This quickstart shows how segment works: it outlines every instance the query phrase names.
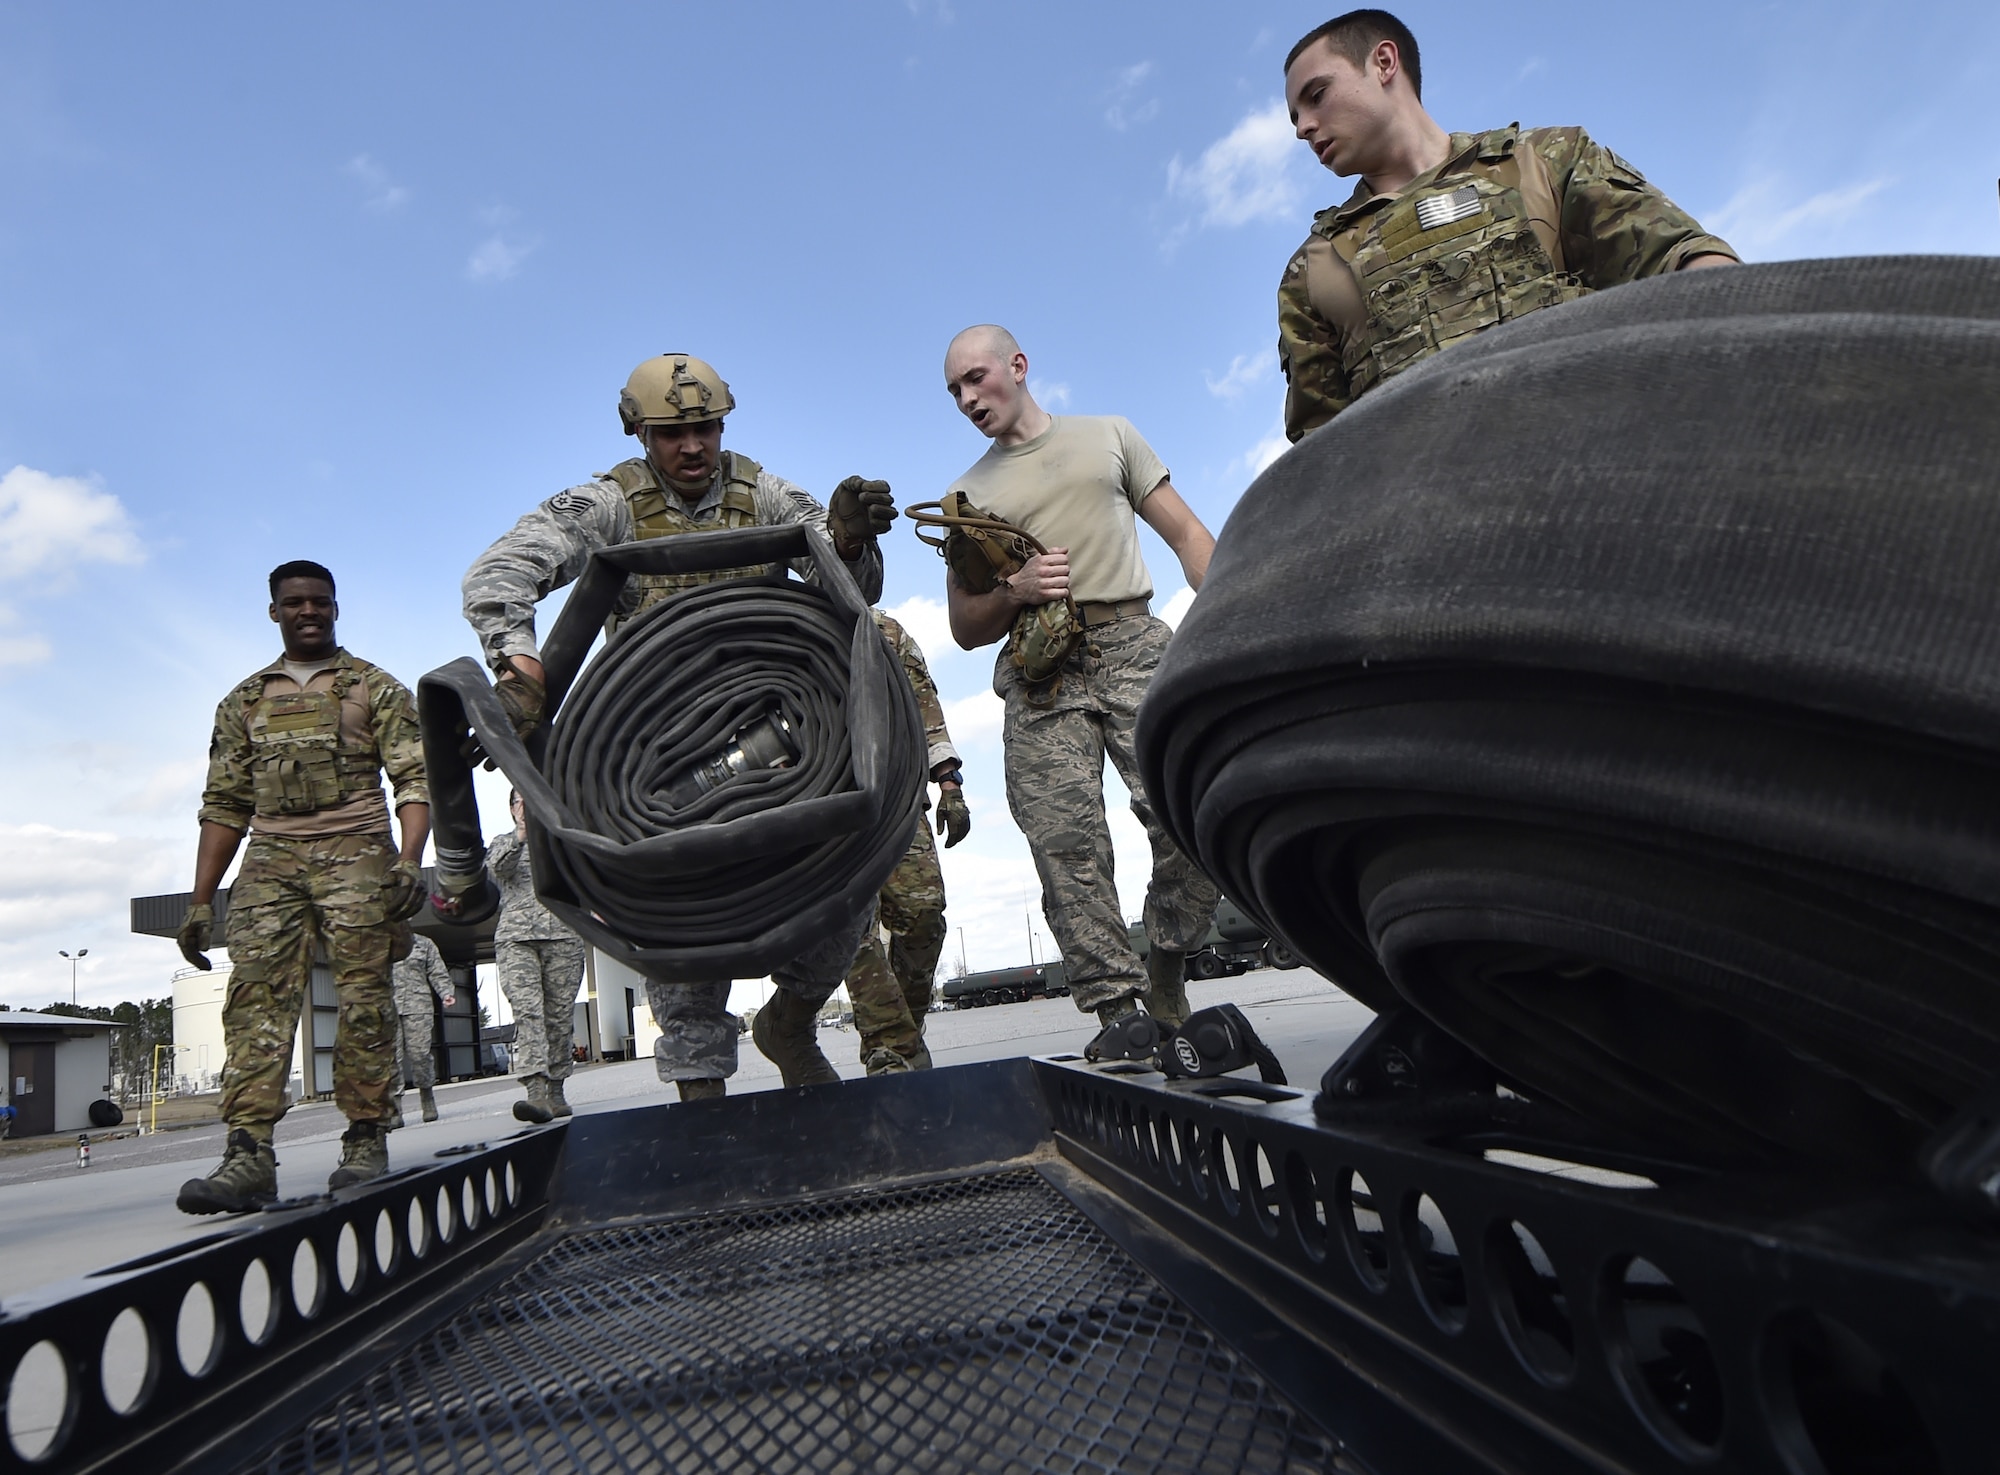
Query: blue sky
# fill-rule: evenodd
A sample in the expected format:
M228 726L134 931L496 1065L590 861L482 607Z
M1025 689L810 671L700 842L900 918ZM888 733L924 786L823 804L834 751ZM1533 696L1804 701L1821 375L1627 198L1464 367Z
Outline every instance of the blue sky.
M669 348L708 356L737 391L726 442L821 495L850 471L891 479L902 501L932 497L985 446L941 392L940 355L953 330L989 318L1017 331L1050 409L1132 417L1213 528L1281 444L1271 291L1314 210L1344 197L1275 114L1286 47L1332 11L1316 5L972 5L960 0L876 0L842 5L0 6L0 711L0 1002L44 1004L70 984L58 948L90 947L79 984L86 1003L164 991L173 947L126 933L126 897L188 885L207 723L220 693L275 652L262 576L287 557L318 557L340 577L343 642L408 680L474 647L458 612L458 579L472 556L532 503L626 456L614 398L634 362ZM1576 123L1615 148L1752 259L1894 251L1994 252L2000 241L1993 98L2000 97L2000 6L1807 4L1595 8L1436 4L1401 10L1423 43L1427 103L1446 127ZM976 834L946 858L951 917L975 969L1023 959L1033 876L1002 796L989 654L959 654L942 633L940 564L900 526L890 537L887 593L932 653L968 762ZM1128 911L1143 892L1143 847L1112 780ZM1181 580L1155 541L1148 552L1163 603Z

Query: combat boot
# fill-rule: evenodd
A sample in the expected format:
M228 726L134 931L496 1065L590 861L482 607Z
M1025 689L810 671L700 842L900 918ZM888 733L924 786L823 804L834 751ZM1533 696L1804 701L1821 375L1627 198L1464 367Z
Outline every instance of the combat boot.
M245 1128L235 1128L228 1133L223 1161L207 1177L185 1181L177 1196L177 1206L182 1212L197 1215L254 1210L277 1200L276 1162L271 1144L257 1141Z
M681 1102L717 1099L723 1098L726 1093L726 1082L719 1078L692 1079L675 1082Z
M554 1117L559 1118L567 1118L573 1115L573 1110L566 1101L564 1091L564 1079L556 1077L548 1077L548 1088L549 1104Z
M841 1078L818 1047L816 1038L817 1008L788 991L779 988L753 1018L752 1037L759 1051L779 1066L784 1083L787 1087L835 1083Z
M543 1124L552 1120L555 1115L549 1088L550 1082L546 1075L537 1073L521 1077L526 1094L525 1099L515 1103L512 1110L515 1119L534 1124Z
M1094 1063L1105 1060L1150 1060L1162 1037L1160 1023L1142 1010L1134 997L1129 995L1098 1006L1096 1013L1103 1028L1084 1048L1085 1059Z
M383 1175L388 1169L387 1135L384 1125L373 1121L352 1122L342 1136L342 1154L340 1164L328 1178L329 1190L338 1190L370 1181Z
M1185 952L1154 946L1149 951L1146 961L1148 980L1147 1010L1168 1030L1175 1029L1185 1022L1189 1013L1185 982Z
M439 1115L435 1099L433 1087L420 1087L419 1091L423 1122L433 1122L438 1120Z
M916 1068L904 1055L886 1047L876 1047L868 1052L863 1061L865 1073L870 1076L894 1073L908 1073Z

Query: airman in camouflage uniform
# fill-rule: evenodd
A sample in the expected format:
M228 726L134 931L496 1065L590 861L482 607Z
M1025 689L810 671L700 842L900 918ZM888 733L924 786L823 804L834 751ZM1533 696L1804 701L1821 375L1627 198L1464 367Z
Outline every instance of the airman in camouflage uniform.
M1278 292L1279 360L1288 382L1284 428L1292 442L1327 422L1367 390L1457 341L1505 321L1609 287L1676 270L1730 264L1736 255L1619 157L1574 127L1447 134L1423 109L1417 43L1400 22L1380 11L1356 11L1319 27L1295 46L1286 63L1287 98L1298 135L1335 174L1364 176L1345 203L1319 212L1306 242L1287 263Z
M219 1111L229 1128L225 1160L209 1177L184 1184L178 1202L185 1212L204 1213L252 1208L277 1196L272 1131L289 1104L285 1090L294 1039L315 955L324 954L332 970L339 1016L332 1063L336 1104L350 1123L331 1188L377 1177L387 1169L386 1132L401 1122L395 1101L396 1019L390 976L392 960L411 944L407 922L425 899L417 863L429 831L428 796L415 705L408 690L387 673L336 646L333 578L323 567L299 560L271 574L271 618L281 626L286 654L237 685L217 708L202 807L193 901L178 937L184 957L206 970L215 891L247 830L250 844L230 895L226 940L234 965L223 1009L226 1054ZM393 843L379 776L385 769L393 785L402 846Z
M435 1014L433 997L448 1006L455 1001L454 980L435 943L428 937L416 935L409 955L393 964L392 985L398 1022L398 1085L412 1085L418 1088L423 1121L436 1121L434 1036Z
M936 969L946 937L944 884L929 823L919 823L910 849L879 893L879 928L871 930L854 959L846 979L863 1064L869 1074L931 1068L931 1059L923 1039ZM928 771L940 790L938 826L948 848L969 834L970 816L963 796L959 755L950 740L940 699L920 646L894 618L878 608L874 618L900 660L916 694L926 730ZM881 931L890 934L886 948Z
M807 492L721 445L723 420L736 404L726 382L705 362L686 354L667 354L640 364L621 393L619 414L626 433L639 437L645 453L544 501L476 560L463 581L463 608L497 677L495 690L517 733L525 737L541 720L544 691L533 618L536 602L580 576L594 551L631 540L727 528L803 523L826 535L869 601L880 597L883 564L876 538L896 516L888 483L847 477L824 508ZM755 1041L792 1085L839 1080L814 1041L817 1009L837 987L873 914L873 907L772 974L778 989L754 1022ZM662 1035L655 1052L660 1077L675 1084L684 1100L720 1096L736 1065L739 1022L726 1008L731 982L669 983L647 979L648 1000ZM772 571L761 567L686 575L640 576L629 579L612 625L693 585ZM803 578L815 576L809 559L792 565Z
M1185 1019L1184 954L1205 936L1217 901L1217 890L1165 832L1146 797L1133 746L1138 706L1172 632L1149 611L1153 586L1135 531L1140 519L1162 535L1193 589L1204 579L1214 539L1172 485L1167 468L1130 422L1118 417L1050 416L1028 389L1028 360L1011 334L996 325L978 325L955 336L945 358L946 384L960 410L994 444L950 486L980 511L1024 530L1046 548L986 593L972 593L947 569L947 591L953 635L967 649L1003 639L1018 622L1065 597L1075 602L1085 637L1051 677L1031 683L1006 644L995 659L994 691L1004 700L1003 752L1009 808L1027 840L1042 886L1044 916L1061 951L1073 1001L1108 1029L1145 1007L1169 1025ZM1144 911L1154 946L1143 963L1131 945L1120 904L1103 793L1103 768L1107 755L1125 783L1151 846L1153 863ZM1085 1047L1093 1056L1105 1035Z
M488 850L487 867L502 892L495 932L496 973L515 1020L512 1067L523 1083L526 1099L515 1104L514 1114L520 1119L538 1123L571 1115L562 1084L573 1071L574 1008L585 969L586 944L542 905L535 890L521 799L516 792L510 802L516 826L493 840Z

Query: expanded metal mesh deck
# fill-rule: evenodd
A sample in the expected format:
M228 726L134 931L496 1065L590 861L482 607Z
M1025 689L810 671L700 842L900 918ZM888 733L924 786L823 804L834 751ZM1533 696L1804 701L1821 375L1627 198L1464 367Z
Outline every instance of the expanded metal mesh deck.
M864 1193L808 1204L574 1233L243 1468L266 1472L797 1471L1299 1472L1342 1469L1332 1442L1033 1171L1012 1171L897 1191Z

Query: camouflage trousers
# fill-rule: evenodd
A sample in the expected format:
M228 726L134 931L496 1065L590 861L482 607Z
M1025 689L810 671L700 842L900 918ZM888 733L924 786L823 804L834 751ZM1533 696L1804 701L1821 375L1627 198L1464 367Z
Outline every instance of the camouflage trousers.
M728 1078L737 1070L741 1019L727 1010L732 981L667 982L646 978L647 1000L661 1034L655 1045L656 1071L663 1082ZM774 985L818 1007L838 988L864 934L875 926L876 909L871 904L842 927L771 973Z
M433 1051L434 1015L427 996L423 1009L398 1013L397 1064L396 1084L400 1088L405 1084L427 1090L435 1085L435 1059Z
M386 919L381 883L398 856L387 833L299 839L253 834L229 897L225 942L234 966L223 1005L225 1053L220 1109L224 1121L267 1143L285 1109L293 1045L316 951L323 949L333 976L338 1014L332 1063L335 1103L350 1121L400 1122L394 1099L397 1024L389 972L397 927Z
M1043 914L1062 954L1074 1002L1083 1011L1146 992L1146 976L1122 918L1103 792L1103 764L1107 755L1132 795L1131 808L1145 830L1154 860L1143 913L1153 944L1186 951L1207 935L1218 900L1218 890L1169 837L1147 802L1136 760L1134 737L1139 703L1172 635L1168 626L1152 616L1136 616L1096 626L1054 680L1029 689L1003 649L996 665L995 691L1004 699L1003 754L1009 807L1029 846L1043 889Z
M936 970L946 937L944 885L928 815L919 821L914 841L879 895L879 926L865 935L845 978L863 1062L873 1050L884 1047L909 1060L922 1044ZM886 948L879 935L884 929L891 935Z
M544 1075L561 1080L573 1073L574 1009L585 967L585 943L574 937L555 939L516 939L495 942L497 980L514 1016L515 1039L510 1058L514 1075Z

